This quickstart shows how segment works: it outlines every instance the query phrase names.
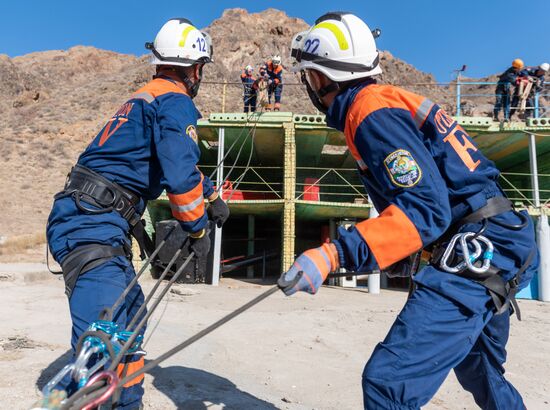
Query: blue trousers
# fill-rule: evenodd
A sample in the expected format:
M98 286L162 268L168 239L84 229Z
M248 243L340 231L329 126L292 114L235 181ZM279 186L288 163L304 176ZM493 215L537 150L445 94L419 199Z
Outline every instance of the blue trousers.
M255 93L256 92L249 94L245 93L243 97L244 107L244 111L245 113L250 112L254 112L256 111L257 97Z
M505 120L509 120L511 116L511 101L511 97L509 93L510 85L504 88L497 88L495 99L495 103L493 111L493 116L497 118L501 108L503 111Z
M129 261L123 257L117 257L83 274L79 278L69 301L72 324L72 331L71 344L74 351L79 338L86 330L90 323L98 319L101 312L104 308L111 307L135 275L134 269ZM135 285L128 294L123 302L113 315L113 321L125 329L144 301L144 295L139 285ZM128 382L123 389L116 409L133 410L139 407L144 392L143 387L143 376ZM143 366L143 356L128 355L117 368L119 375L127 364L127 375ZM77 387L75 382L65 379L65 387L70 395ZM146 330L142 329L141 334Z
M95 243L118 246L128 243L128 224L116 211L97 215L91 215L81 212L76 206L72 198L68 197L55 201L49 217L47 229L48 243L53 256L59 262L63 261L67 254L80 246ZM111 307L136 274L131 263L126 257L116 257L79 276L69 301L69 305L72 322L71 344L74 351L79 338L92 322L96 321L104 308ZM145 300L140 285L135 285L130 291L123 302L113 314L113 319L121 328L125 329ZM131 410L139 408L143 394L143 377L128 383L123 390L117 408ZM143 365L143 357L133 356L126 356L122 363L127 363L127 375ZM68 394L73 394L77 387L75 382L68 377L61 382ZM119 371L125 366L119 366Z
M472 394L477 404L484 409L524 410L525 406L519 393L504 377L505 348L509 333L510 317L508 313L494 316L490 297L485 288L476 282L428 266L414 277L418 287L406 303L383 342L377 345L363 372L364 409L418 409L430 401L453 368L462 387Z
M283 85L280 85L282 84L276 85L273 84L268 87L268 102L271 103L273 97L275 103L280 105L282 93Z

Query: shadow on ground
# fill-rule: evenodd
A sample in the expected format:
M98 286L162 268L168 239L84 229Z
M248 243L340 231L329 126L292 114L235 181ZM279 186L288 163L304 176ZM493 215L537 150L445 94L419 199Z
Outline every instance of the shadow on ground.
M179 366L170 366L168 367L156 367L148 373L153 377L152 383L154 387L172 401L176 409L195 410L205 410L215 405L220 406L225 410L250 409L267 410L279 408L271 404L239 389L234 383L227 379L211 373L198 369ZM69 361L72 357L72 350L68 350L45 368L40 374L36 382L36 385L40 391Z
M41 391L46 384L66 365L68 364L72 357L74 352L70 349L63 354L50 364L46 368L42 370L36 382L37 388Z
M205 410L214 405L222 405L225 410L250 409L279 409L276 406L239 389L234 383L227 379L202 370L180 366L171 366L169 367L157 367L149 373L154 378L153 383L156 389L171 399L177 409L194 410Z

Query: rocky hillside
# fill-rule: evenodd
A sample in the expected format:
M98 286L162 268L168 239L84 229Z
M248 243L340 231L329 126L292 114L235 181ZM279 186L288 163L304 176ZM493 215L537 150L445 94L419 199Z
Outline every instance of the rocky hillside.
M45 51L12 58L0 54L0 139L0 153L3 165L0 169L0 236L11 236L43 230L50 208L53 194L61 188L66 174L80 152L130 93L147 82L152 74L152 68L148 65L146 56L138 57L87 47L75 47L65 51ZM242 9L229 9L206 29L212 36L215 47L215 64L209 65L205 71L205 82L196 101L204 115L222 110L222 81L228 81L225 111L241 111L241 89L238 83L241 67L247 64L257 66L272 54L281 54L284 65L288 60L288 45L293 34L308 27L303 20L289 17L281 11L270 9L260 13L250 14ZM381 61L384 71L382 82L403 84L420 83L434 83L433 77L394 57L388 52L383 52ZM283 110L298 112L314 112L307 99L303 86L293 85L299 79L287 72L284 81L289 83L283 92ZM411 89L425 94L449 108L454 104L451 90L432 86Z

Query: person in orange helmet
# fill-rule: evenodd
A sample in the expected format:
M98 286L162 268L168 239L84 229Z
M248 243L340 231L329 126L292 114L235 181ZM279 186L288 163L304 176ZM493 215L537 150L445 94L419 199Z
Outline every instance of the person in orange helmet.
M519 58L512 61L512 66L499 76L499 78L495 93L495 103L493 113L493 120L499 121L499 113L502 108L504 114L504 120L508 121L510 119L511 99L514 90L512 85L516 83L517 78L524 65L523 61Z

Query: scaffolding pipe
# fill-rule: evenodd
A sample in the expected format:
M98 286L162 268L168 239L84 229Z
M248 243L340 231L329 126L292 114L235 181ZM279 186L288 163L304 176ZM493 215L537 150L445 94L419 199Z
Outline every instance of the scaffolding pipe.
M540 256L540 263L538 275L539 275L539 300L546 302L550 302L550 228L548 222L548 216L542 211L538 220L537 229L537 239Z
M293 123L286 123L283 125L284 131L284 200L282 220L283 224L282 246L281 265L281 271L283 272L289 269L293 262L295 257L295 206L296 202L295 198L296 190L296 153L295 128Z
M548 224L548 218L541 206L538 174L538 170L536 146L536 139L534 134L529 134L529 153L531 176L531 181L533 194L534 206L541 212L537 222L537 241L540 258L539 274L539 300L546 302L550 302L550 230Z
M456 85L456 117L460 117L461 115L461 85L460 80L461 76L459 71L457 74Z
M540 208L540 196L538 174L537 156L536 147L536 139L534 134L529 134L529 155L530 163L531 179L531 183L533 194L534 205L536 208Z
M380 284L381 280L380 279L381 275L379 271L376 273L368 275L368 288L369 294L380 294ZM369 219L378 217L379 214L369 198L369 201L371 205L369 212Z
M213 263L212 281L211 285L218 286L219 282L221 263L221 253L222 231L221 227L216 226L214 229ZM223 185L224 179L223 175L224 161L224 153L225 131L225 127L220 127L218 134L218 153L217 162L218 166L216 178L216 181L218 189L218 195L223 198Z
M221 108L222 113L225 113L226 100L227 88L227 80L224 80L223 84L222 93L222 110Z

